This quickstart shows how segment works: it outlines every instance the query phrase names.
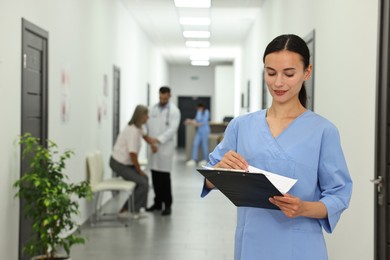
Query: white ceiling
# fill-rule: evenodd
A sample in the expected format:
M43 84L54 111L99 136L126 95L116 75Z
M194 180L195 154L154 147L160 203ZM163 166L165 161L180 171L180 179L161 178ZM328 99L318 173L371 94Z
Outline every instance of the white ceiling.
M202 27L192 28L183 27L179 22L179 16L207 16L211 18L211 25L205 27L211 30L211 36L209 40L211 44L209 48L196 50L205 52L210 55L210 60L211 64L226 62L232 62L236 53L237 48L241 45L249 29L259 13L259 9L265 0L212 0L212 5L210 9L198 8L199 9L187 8L176 8L174 4L174 0L123 0L134 17L142 29L154 44L159 48L166 59L171 64L190 64L189 56L194 49L190 49L185 46L185 39L182 33L184 29L202 29Z

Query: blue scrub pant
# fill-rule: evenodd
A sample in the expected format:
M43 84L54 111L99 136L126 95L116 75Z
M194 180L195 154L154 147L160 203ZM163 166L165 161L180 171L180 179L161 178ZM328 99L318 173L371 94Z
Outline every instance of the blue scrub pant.
M208 161L209 150L208 145L208 141L209 131L204 131L198 130L196 133L193 143L192 150L192 158L194 161L198 161L199 146L201 145L202 147L202 160Z

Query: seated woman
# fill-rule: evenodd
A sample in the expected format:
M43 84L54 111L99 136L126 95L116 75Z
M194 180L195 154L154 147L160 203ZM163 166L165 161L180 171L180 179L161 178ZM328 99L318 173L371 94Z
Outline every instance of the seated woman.
M146 215L140 213L140 209L146 207L149 187L149 182L148 177L141 168L138 160L138 156L141 146L144 134L141 126L146 123L148 119L148 108L139 104L135 109L135 110L131 119L127 125L118 136L113 149L109 164L112 170L124 179L135 182L136 186L134 194L134 209L132 209L135 218L146 216ZM120 212L126 212L128 211L127 207L128 203L126 202Z

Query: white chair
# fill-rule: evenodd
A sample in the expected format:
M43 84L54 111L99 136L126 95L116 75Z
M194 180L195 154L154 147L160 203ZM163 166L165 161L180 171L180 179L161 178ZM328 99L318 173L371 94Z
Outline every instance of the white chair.
M94 213L91 218L90 225L96 225L102 215L101 210L101 205L100 205L103 193L107 191L112 192L125 192L129 194L128 209L134 209L134 190L136 186L136 182L125 180L119 177L104 179L104 165L101 152L97 150L87 154L87 168L89 180L93 196L91 206L92 204L92 212ZM130 222L130 216L127 221Z

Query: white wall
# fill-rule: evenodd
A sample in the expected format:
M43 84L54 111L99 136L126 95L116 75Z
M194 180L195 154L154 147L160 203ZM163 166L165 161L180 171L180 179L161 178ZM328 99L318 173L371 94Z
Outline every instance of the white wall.
M242 70L244 74L242 86L246 86L245 82L249 78L255 82L259 76L252 69L257 69L256 61L262 64L261 57L267 43L279 34L288 33L297 34L304 37L315 28L315 81L314 110L332 121L339 128L345 155L354 183L354 188L350 208L344 213L333 234L326 236L328 247L329 259L339 260L350 259L374 259L374 186L368 181L374 178L374 163L376 72L378 21L378 1L366 0L333 0L323 1L301 0L290 1L276 0L266 0L259 15L260 20L255 23L256 29L250 31L243 49L243 65ZM255 42L260 44L253 48ZM257 98L262 99L260 94Z
M262 106L261 100L262 90L262 73L263 69L262 56L262 50L260 49L261 27L261 16L259 12L259 16L253 24L243 44L242 48L243 64L240 69L242 74L242 81L239 83L242 89L242 93L244 93L246 98L248 94L247 91L247 84L250 80L250 106L249 110L254 111L260 109ZM247 104L247 101L244 102Z
M179 96L207 96L211 97L211 106L210 110L212 114L211 116L211 120L215 120L213 118L215 107L214 109L213 100L215 99L214 92L214 67L210 66L206 66L204 67L200 66L182 65L170 65L169 70L169 75L170 85L172 93L172 102L177 104Z
M231 105L235 103L235 99L234 68L235 67L226 65L220 65L215 67L215 83L214 116L216 122L222 122L225 116L235 116L235 111L234 106Z
M0 43L0 115L3 120L0 138L0 170L2 177L0 184L0 251L5 259L17 259L19 207L18 201L14 197L13 182L19 177L19 148L13 142L20 133L21 81L21 18L23 17L49 32L49 138L57 142L60 147L73 149L76 155L67 163L67 171L71 181L80 181L86 179L85 162L85 154L92 149L102 149L105 161L108 161L112 144L112 78L113 64L121 68L121 122L122 128L128 121L137 103L146 104L146 83L152 83L151 95L160 85L168 83L168 69L167 64L138 26L121 0L86 0L82 1L72 0L65 1L53 0L32 1L16 0L1 0L0 5L0 31L2 35ZM70 108L69 121L61 122L60 106L63 93L61 77L64 70L70 78L68 93ZM80 222L84 221L88 214L85 201L82 201ZM107 109L100 124L97 120L98 107ZM108 97L103 94L103 80L105 74L108 79ZM111 174L106 164L106 175Z

